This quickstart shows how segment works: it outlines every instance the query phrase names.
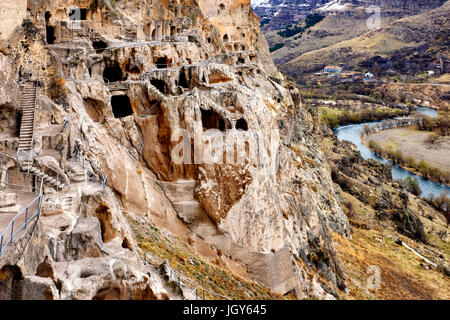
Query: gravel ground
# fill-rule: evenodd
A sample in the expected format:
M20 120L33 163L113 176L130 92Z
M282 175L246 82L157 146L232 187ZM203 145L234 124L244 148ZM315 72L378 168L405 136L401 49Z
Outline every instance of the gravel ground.
M396 129L385 130L371 135L365 138L366 142L373 140L383 146L384 146L390 143L394 145L406 156L411 156L418 162L422 159L432 166L440 168L442 170L450 171L450 137L440 137L438 141L432 146L425 142L430 133L407 128L398 128Z

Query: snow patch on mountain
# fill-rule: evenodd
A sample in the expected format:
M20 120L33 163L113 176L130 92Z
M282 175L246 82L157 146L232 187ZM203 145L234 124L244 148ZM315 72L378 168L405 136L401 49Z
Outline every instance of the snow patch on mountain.
M349 3L341 3L344 1L340 0L333 0L328 3L317 9L319 11L343 11L347 9L350 5Z

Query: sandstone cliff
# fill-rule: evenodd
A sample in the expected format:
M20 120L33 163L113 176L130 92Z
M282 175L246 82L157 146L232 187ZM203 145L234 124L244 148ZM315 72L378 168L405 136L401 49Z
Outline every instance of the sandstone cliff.
M231 273L241 271L240 276L268 287L277 294L293 293L299 298L339 298L339 290L346 290L346 282L333 248L330 229L346 237L351 236L349 224L340 206L327 162L314 139L312 118L302 107L297 93L274 67L266 42L259 29L259 20L251 9L249 0L147 1L115 0L27 1L8 1L19 12L15 31L1 26L2 43L0 54L0 109L6 120L19 118L23 108L19 103L20 89L17 81L38 83L38 90L33 145L33 166L48 175L57 173L57 187L45 182L42 215L35 227L9 246L0 258L0 294L1 298L94 299L158 299L190 297L184 284L176 291L161 271L145 264L140 257L139 238L128 224L153 225L169 233L207 259L219 259L221 267ZM11 121L1 131L1 137L14 145L19 140L18 123ZM20 173L23 164L3 155L2 169Z

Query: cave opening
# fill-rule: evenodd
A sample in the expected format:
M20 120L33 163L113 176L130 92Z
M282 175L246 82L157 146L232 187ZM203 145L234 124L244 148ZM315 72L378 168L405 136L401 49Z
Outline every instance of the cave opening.
M133 115L133 111L129 97L126 95L116 95L118 96L113 96L111 100L112 108L113 113L115 118L123 118L128 116Z
M203 130L217 129L223 132L226 128L225 120L216 112L212 110L205 110L201 109L202 119Z
M166 57L161 57L157 59L155 63L157 68L160 69L168 68L171 63L171 60Z
M184 88L189 88L189 85L184 71L183 69L180 73L179 80L179 86L183 87Z
M69 10L69 19L73 21L80 20L86 20L87 18L87 8L73 8Z
M246 120L242 118L238 120L237 119L236 125L236 129L239 130L248 131L248 125Z
M161 93L166 94L168 93L168 87L167 85L164 81L156 79L152 79L150 82L153 86L157 88Z
M123 74L122 70L120 66L116 61L112 61L109 65L107 65L103 73L103 77L110 82L115 82L122 81L123 78Z
M239 64L245 64L245 58L241 57L239 57L237 61Z
M151 39L152 37L152 41L156 41L156 30L155 28L152 32Z
M54 44L55 39L56 41L55 32L55 28L52 26L50 26L50 22L51 14L48 10L45 14L46 28L46 38L47 44Z
M226 42L230 41L229 40L229 38L228 34L225 34L223 37L223 41Z
M172 26L170 30L170 35L173 37L176 33L176 27L174 26Z
M95 50L100 53L104 51L107 47L108 46L107 43L101 40L96 40L98 41L93 41L92 45Z

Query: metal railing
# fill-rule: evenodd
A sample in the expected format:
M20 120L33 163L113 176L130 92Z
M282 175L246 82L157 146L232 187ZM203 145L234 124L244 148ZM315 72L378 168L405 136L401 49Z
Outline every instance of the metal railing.
M102 185L103 189L103 193L106 193L106 190L108 186L108 179L104 172L96 166L88 159L82 154L77 144L76 144L74 148L75 156L73 157L78 158L78 162L82 165L83 170L88 171L86 163L87 164L92 168L94 172L92 172L93 174L98 176L100 178L98 179L89 179L89 181L94 182L100 182Z
M17 191L27 193L41 193L44 179L36 175L26 172L13 171L2 169L0 167L0 190L8 189L12 191ZM27 183L27 185L22 183L20 182ZM13 180L15 182L9 182Z
M29 224L36 218L36 223L40 215L42 206L42 199L43 195L42 192L23 209L13 218L9 224L0 235L0 257L5 249L9 244L13 242L14 238L20 230L26 229Z

